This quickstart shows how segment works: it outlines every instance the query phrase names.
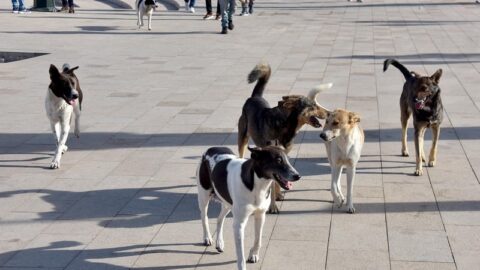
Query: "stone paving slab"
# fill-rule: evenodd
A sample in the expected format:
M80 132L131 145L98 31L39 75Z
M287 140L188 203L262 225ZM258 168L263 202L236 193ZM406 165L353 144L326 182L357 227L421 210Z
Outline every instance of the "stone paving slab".
M354 192L357 214L350 215L332 205L328 160L317 129L306 127L299 132L289 157L303 177L279 204L282 214L267 216L259 264L247 264L249 269L477 269L480 264L480 93L480 7L471 0L366 0L362 3L333 0L306 1L264 0L256 2L255 15L247 17L234 16L235 30L225 36L219 35L219 21L203 21L204 3L199 1L195 14L159 9L154 14L152 31L137 30L134 10L115 9L101 2L80 0L75 15L52 13L10 14L10 2L0 2L0 51L48 53L42 56L0 65L0 269L234 269L236 259L230 217L225 221L225 253L203 247L194 176L201 153L210 146L224 145L236 150L236 128L243 102L251 94L252 86L246 83L247 73L262 59L272 66L272 76L264 96L273 105L286 94L304 94L321 82L334 82L334 88L319 95L318 102L329 108L346 108L360 113L366 141L358 168ZM393 68L383 73L383 60L394 56L412 70L427 74L443 69L441 81L443 103L446 111L439 144L438 164L419 177L412 176L415 165L412 127L408 132L409 158L400 157L399 98L404 80L401 74ZM71 136L60 170L49 170L48 165L55 147L43 106L48 84L48 65L60 66L65 62L80 66L77 73L85 94L80 140ZM210 208L210 225L213 233L220 205L213 203ZM250 220L246 233L246 253L253 243L253 224ZM431 147L431 135L427 132L425 148Z

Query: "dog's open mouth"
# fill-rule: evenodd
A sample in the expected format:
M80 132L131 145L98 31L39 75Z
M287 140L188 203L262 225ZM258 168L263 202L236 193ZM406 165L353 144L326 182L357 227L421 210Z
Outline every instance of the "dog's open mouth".
M320 122L319 118L318 118L314 116L310 116L309 121L310 121L310 125L316 128L318 128L322 127L321 123Z
M293 183L283 178L279 175L274 173L273 175L275 179L283 189L288 190L289 190L293 187Z
M67 99L67 102L68 104L73 106L76 102L77 99Z
M420 110L424 108L425 106L425 104L426 98L422 99L419 99L415 98L415 108L418 110Z

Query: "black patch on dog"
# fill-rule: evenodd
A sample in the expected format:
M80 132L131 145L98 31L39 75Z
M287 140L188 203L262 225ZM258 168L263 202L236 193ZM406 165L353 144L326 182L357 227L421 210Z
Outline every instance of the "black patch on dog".
M228 189L228 185L227 178L228 174L227 167L231 160L232 159L226 159L217 163L214 168L211 175L211 178L216 191L222 198L230 204L233 205L233 202L229 193Z
M203 156L199 170L199 178L200 184L205 190L209 190L213 188L212 187L210 177L210 172L208 162Z
M137 8L140 9L141 4L143 1L144 0L140 0L138 3L138 4Z
M250 159L248 160L242 164L241 171L241 177L242 181L247 188L248 190L253 191L254 185L254 176L253 161L254 160Z

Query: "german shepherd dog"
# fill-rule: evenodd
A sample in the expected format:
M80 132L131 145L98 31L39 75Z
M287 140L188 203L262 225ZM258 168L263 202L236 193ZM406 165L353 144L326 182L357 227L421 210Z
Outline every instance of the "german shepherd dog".
M443 108L440 93L439 81L442 75L442 69L438 69L432 76L422 76L415 72L411 71L394 59L386 59L384 62L384 73L390 64L399 69L406 79L400 99L401 120L402 130L402 156L409 156L407 145L407 126L410 116L413 114L416 157L416 168L414 173L417 177L423 174L422 164L425 160L424 147L424 135L427 128L432 128L433 140L428 162L428 166L432 167L436 164L437 146L440 133L440 125L443 119Z
M263 98L263 94L265 87L269 80L271 73L271 69L268 64L262 63L256 66L250 73L248 77L248 83L257 82L253 90L252 96L245 101L238 124L238 144L239 156L243 157L250 136L255 144L260 147L265 147L271 145L283 146L287 154L291 150L294 138L303 125L308 124L316 128L322 127L319 119L324 119L327 115L327 110L318 104L315 99L317 94L325 89L331 88L332 84L327 84L321 85L310 91L308 97L297 95L284 96L281 101L278 102L278 106L271 108L268 102ZM278 213L279 211L275 201L284 199L279 187L277 183L272 191L275 195L271 197L271 202L269 213Z

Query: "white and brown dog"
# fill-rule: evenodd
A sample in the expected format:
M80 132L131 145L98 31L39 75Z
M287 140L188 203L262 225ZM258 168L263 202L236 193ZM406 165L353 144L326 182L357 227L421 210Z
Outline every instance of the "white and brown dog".
M246 270L244 250L244 230L249 217L254 214L255 224L255 236L254 245L250 252L248 262L255 263L259 261L259 253L261 245L262 232L265 219L265 214L270 205L270 187L274 181L286 190L293 185L289 182L299 180L300 176L290 163L284 149L274 146L268 146L263 148L248 148L251 152L251 159L238 158L228 147L210 147L203 156L197 171L198 199L203 228L203 239L206 246L212 245L212 240L210 232L207 213L209 204L211 198L217 198L222 204L222 209L217 220L217 234L216 249L222 253L224 248L223 233L223 226L226 215L231 211L233 215L233 224L238 270Z
M148 15L148 30L151 30L151 24L153 13L153 12L158 6L156 2L156 0L136 0L137 21L137 25L139 26L139 29L144 25L143 20L144 15Z
M53 133L57 144L57 148L52 161L50 168L55 169L59 168L62 154L66 152L68 148L66 144L70 127L72 112L75 114L75 126L74 133L77 138L80 134L80 114L83 95L80 86L79 81L74 72L79 67L70 68L69 64L64 64L61 72L53 65L51 65L49 70L51 82L48 89L45 103L46 113L50 122Z
M323 131L320 136L325 142L328 158L331 168L331 193L335 204L340 208L346 200L342 193L340 180L343 168L346 167L347 171L347 213L355 213L352 195L357 163L360 159L362 147L364 143L364 133L361 127L359 126L360 118L356 113L347 111L342 109L337 109L328 113Z

